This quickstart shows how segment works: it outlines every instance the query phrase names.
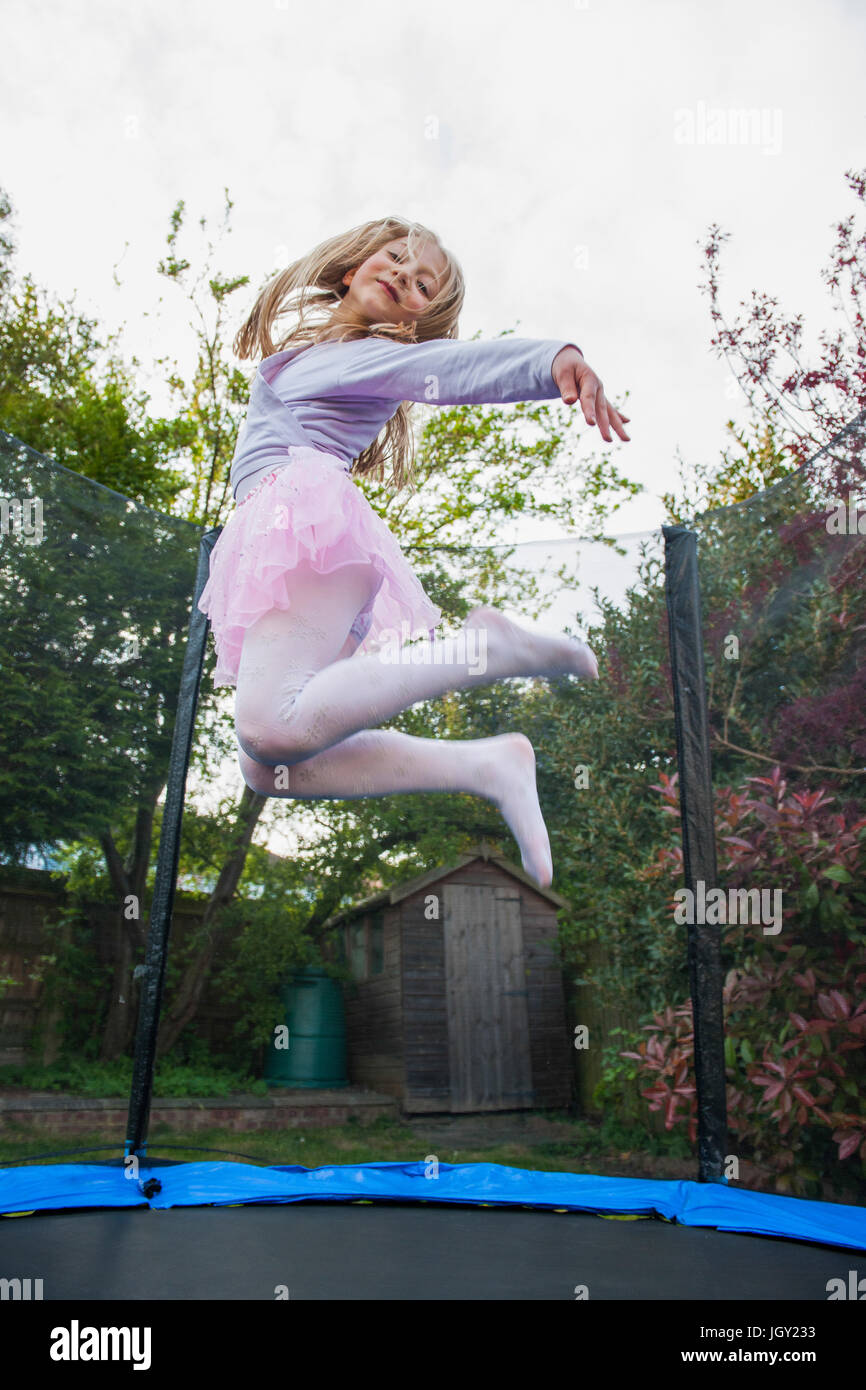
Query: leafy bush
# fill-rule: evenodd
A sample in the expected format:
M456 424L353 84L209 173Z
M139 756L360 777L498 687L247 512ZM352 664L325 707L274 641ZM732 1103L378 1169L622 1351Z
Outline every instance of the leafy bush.
M866 934L862 927L866 902L862 874L865 816L832 808L836 799L822 789L791 791L778 766L769 777L749 777L743 789L721 788L716 792L716 820L719 842L728 847L723 877L731 888L753 883L756 870L782 890L783 926L778 936L763 936L760 927L727 926L722 932L723 959L727 967L723 994L728 1118L748 1160L743 1182L770 1181L778 1192L817 1192L825 1180L837 1180L836 1164L853 1162L855 1178L866 1176L866 1032ZM651 1111L663 1111L667 1130L684 1123L693 1142L697 1133L692 1000L656 1013L645 1027L650 1039L619 1055L637 1062ZM661 849L646 874L651 878L674 872L682 882L682 851L679 844ZM670 815L679 820L675 775L656 785Z
M132 1062L123 1058L107 1062L84 1060L63 1060L47 1066L29 1065L3 1067L0 1071L0 1085L25 1087L29 1089L89 1098L129 1097L132 1079ZM225 1068L179 1063L170 1057L155 1070L154 1096L170 1098L199 1097L221 1097L239 1093L262 1095L269 1093L266 1083L240 1070L234 1071Z

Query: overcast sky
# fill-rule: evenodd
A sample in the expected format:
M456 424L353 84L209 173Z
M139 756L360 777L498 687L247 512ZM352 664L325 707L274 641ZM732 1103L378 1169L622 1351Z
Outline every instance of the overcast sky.
M611 519L609 535L642 532L663 520L658 494L676 485L678 450L687 462L712 462L726 441L724 421L748 416L726 366L712 355L700 248L713 221L732 234L722 260L723 302L730 316L753 289L773 294L789 314L804 313L807 345L836 323L819 272L829 259L835 224L855 208L843 171L866 165L863 88L866 8L860 0L733 0L723 5L686 0L444 0L424 5L398 0L134 0L7 0L3 7L2 184L15 206L20 268L110 326L126 323L124 347L147 363L154 351L166 351L188 367L191 340L183 330L183 304L167 300L162 321L144 316L171 287L156 275L173 206L183 197L191 225L204 215L217 230L226 186L236 206L222 269L251 276L250 292L235 299L236 324L246 314L262 276L360 221L396 211L429 224L461 261L469 285L459 331L576 340L614 399L629 393L632 443L612 445L612 458L648 491ZM520 528L519 539L549 538L557 532L537 525ZM726 138L710 143L719 111ZM602 443L583 425L586 447ZM742 129L737 113L755 113Z
M341 230L386 212L406 213L433 227L462 263L468 285L460 336L513 329L522 336L576 339L613 398L629 392L632 443L613 445L614 458L649 490L612 519L611 535L655 527L663 515L656 496L675 482L677 448L689 462L717 458L728 416L745 418L745 405L712 351L699 245L714 220L733 235L723 257L724 302L730 310L754 288L777 295L786 311L806 314L809 342L834 321L818 269L827 262L835 223L854 209L843 171L866 164L862 73L866 51L866 6L855 0L732 0L724 6L681 0L650 4L632 0L440 0L437 4L279 0L5 0L1 181L16 207L20 267L110 325L126 322L126 347L148 362L152 347L189 361L179 295L160 324L142 316L170 286L156 275L172 207L183 197L191 224L204 214L217 229L226 186L235 204L223 267L251 276L250 294L234 300L239 322L264 275ZM708 143L712 112L724 112L726 143ZM740 111L757 113L747 140L737 132Z

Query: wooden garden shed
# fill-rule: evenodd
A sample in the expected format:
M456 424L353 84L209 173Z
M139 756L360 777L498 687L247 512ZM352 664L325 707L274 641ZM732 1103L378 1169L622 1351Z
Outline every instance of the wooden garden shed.
M357 903L329 919L341 939L353 980L344 986L349 1081L400 1098L404 1113L459 1112L568 1107L573 1095L572 1040L569 1036L562 976L555 957L556 911L568 902L552 890L539 888L523 870L482 846L479 851Z

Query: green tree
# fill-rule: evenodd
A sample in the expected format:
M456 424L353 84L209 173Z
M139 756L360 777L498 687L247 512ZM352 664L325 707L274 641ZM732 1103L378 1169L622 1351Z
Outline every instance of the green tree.
M0 306L0 423L8 436L2 448L7 496L38 496L45 511L45 535L40 545L10 544L3 548L2 641L4 677L2 844L8 858L34 843L43 847L64 836L97 835L119 905L116 932L117 971L106 1033L106 1055L114 1055L131 1032L131 960L144 943L141 918L127 915L130 899L141 904L150 853L153 815L162 787L174 713L179 651L171 639L186 628L186 613L178 604L178 575L152 564L161 539L168 553L182 531L166 516L185 480L173 462L189 431L184 422L150 418L147 394L133 389L134 368L122 363L116 337L101 338L94 322L38 288L29 276L15 277L11 232L4 235ZM129 642L148 645L147 678L129 657ZM121 848L115 828L130 805L133 809ZM12 211L7 195L3 195L4 233ZM113 756L106 756L105 729L113 731ZM76 474L112 491L98 494ZM44 457L70 471L67 475L45 463ZM133 599L129 581L139 575Z

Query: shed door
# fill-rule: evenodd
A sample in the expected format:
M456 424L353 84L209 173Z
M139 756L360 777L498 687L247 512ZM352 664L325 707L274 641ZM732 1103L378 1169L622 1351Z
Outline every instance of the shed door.
M528 1017L528 995L524 964L519 892L505 887L446 884L444 888L444 939L450 1071L451 1109L456 1112L528 1108L533 1104Z

